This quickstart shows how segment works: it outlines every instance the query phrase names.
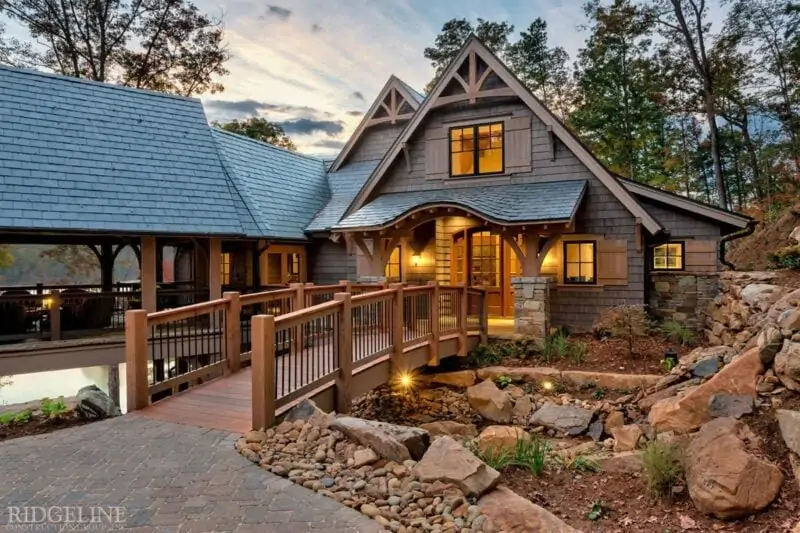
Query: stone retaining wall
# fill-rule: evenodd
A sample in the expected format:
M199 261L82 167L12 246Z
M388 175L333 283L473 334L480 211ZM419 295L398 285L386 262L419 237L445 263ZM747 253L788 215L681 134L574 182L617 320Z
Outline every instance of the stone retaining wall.
M698 332L702 331L705 326L709 304L715 299L720 292L720 279L719 274L701 274L682 272L658 273L651 274L650 280L648 305L651 313L658 318L666 320L673 320L685 325Z

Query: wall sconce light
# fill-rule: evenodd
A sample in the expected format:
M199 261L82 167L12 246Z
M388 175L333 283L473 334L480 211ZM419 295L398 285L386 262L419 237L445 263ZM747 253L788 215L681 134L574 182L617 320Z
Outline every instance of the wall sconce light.
M421 258L420 254L414 253L411 258L412 266L416 267L419 266Z

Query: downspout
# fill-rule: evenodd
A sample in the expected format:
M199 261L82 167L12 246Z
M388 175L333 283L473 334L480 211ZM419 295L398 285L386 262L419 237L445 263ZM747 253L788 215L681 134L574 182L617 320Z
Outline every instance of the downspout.
M736 266L725 260L726 250L726 244L735 240L749 236L753 234L758 223L756 220L750 220L744 229L725 236L720 240L719 247L719 259L722 264L732 270L736 270Z

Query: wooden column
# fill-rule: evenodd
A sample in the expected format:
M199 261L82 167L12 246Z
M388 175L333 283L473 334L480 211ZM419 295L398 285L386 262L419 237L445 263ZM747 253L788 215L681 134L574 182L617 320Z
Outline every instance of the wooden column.
M429 317L431 328L431 334L429 340L429 357L428 366L438 366L439 362L439 348L440 328L439 305L439 295L440 293L438 281L432 281L427 284L433 288L430 293Z
M275 318L270 315L257 315L252 318L252 353L251 357L252 375L252 425L254 429L268 428L275 425L276 416L275 361Z
M352 401L351 386L353 367L353 354L351 293L338 293L333 296L335 300L341 302L338 318L338 361L339 369L336 380L335 412L344 414L349 413Z
M50 300L49 318L50 324L50 341L61 340L61 314L60 310L62 303L61 297L59 292L53 292L49 298Z
M225 292L223 297L229 301L225 316L226 348L226 359L225 374L236 373L240 368L241 332L240 315L241 311L240 292Z
M148 339L147 310L128 310L125 317L125 349L126 371L127 407L128 412L144 408L149 404L148 375L147 363L148 359Z
M340 280L339 284L343 286L343 292L350 293L351 293L351 282L348 280Z
M222 250L221 244L221 239L217 238L210 238L209 241L208 271L209 287L209 300L214 300L222 297L221 272Z
M297 311L305 308L305 283L291 283L288 288L295 290L294 300L292 310ZM304 325L295 326L293 336L296 341L294 348L295 353L301 356L305 346L305 338Z
M525 248L524 259L521 265L521 277L535 277L540 275L540 262L538 253L539 249L539 242L540 238L538 234L525 233L523 236L523 240Z
M459 339L458 356L463 357L467 356L468 330L467 320L468 314L468 287L466 283L459 283L461 290L461 302L460 309L457 310L458 314L458 321L460 333Z
M488 315L489 311L488 306L488 294L486 290L483 290L483 293L481 301L480 324L480 344L488 344Z
M258 261L259 279L261 285L265 285L269 283L268 262L268 252L264 249L268 246L266 241L260 240L258 243L258 250L264 250L258 257Z
M395 376L400 372L404 372L408 370L408 366L404 354L404 326L403 322L404 316L404 296L402 283L391 284L391 288L395 291L394 299L392 303L393 307L392 324L393 354L391 360L390 376Z
M157 311L157 294L156 271L156 237L148 236L141 239L141 267L140 275L142 295L141 297L142 305L142 309L151 312Z

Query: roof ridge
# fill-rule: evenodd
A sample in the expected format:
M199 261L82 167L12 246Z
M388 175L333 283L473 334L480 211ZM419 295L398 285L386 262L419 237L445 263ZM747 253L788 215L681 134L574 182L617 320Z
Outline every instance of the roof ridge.
M208 126L215 132L235 137L242 140L247 141L262 147L266 147L277 151L284 152L291 155L301 157L324 164L326 161L320 158L294 151L268 143L254 139L250 137L225 130L215 125Z
M199 98L191 97L156 91L149 89L144 89L115 84L113 83L80 78L56 73L52 73L0 64L0 71L4 70L10 72L31 76L46 78L84 85L90 85L105 88L111 90L127 91L145 95L153 96L196 103L202 103Z

